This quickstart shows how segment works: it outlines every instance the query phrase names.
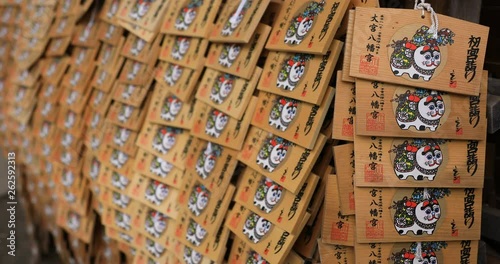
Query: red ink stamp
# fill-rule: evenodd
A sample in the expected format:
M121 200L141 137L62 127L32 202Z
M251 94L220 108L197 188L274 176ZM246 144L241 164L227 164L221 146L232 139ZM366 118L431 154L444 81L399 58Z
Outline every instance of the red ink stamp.
M279 40L280 32L279 30L278 30L275 35L271 38L271 42L269 42L273 45L277 44Z
M210 64L214 64L216 59L216 52L212 52L209 57L208 63Z
M255 123L262 124L264 120L264 116L263 112L256 112L254 117L254 121Z
M230 221L230 224L233 228L237 228L238 224L239 224L240 218L239 216L235 216L237 217L233 217Z
M365 182L382 182L383 180L383 165L381 164L367 164L366 163L364 172L365 178Z
M194 159L192 158L188 158L186 161L186 166L191 167L195 166L194 165Z
M331 240L343 241L347 241L348 239L349 224L341 221L340 221L336 223L332 223L331 238Z
M368 220L365 224L366 228L365 232L366 238L371 239L383 239L384 237L384 229L383 220L378 220L374 219L377 221L372 220Z
M251 145L247 145L249 146L245 147L242 153L242 157L246 160L247 160L251 157L252 153L251 149Z
M349 118L345 118L343 119L342 130L342 136L347 136L352 137L354 134L353 124L350 123L350 119Z
M354 192L350 192L352 193L349 193L349 207L352 211L353 210L355 209L355 205Z
M195 123L193 127L193 132L196 132L194 133L199 134L201 131L201 125L199 123Z
M383 113L376 113L378 114L371 113L367 113L366 116L366 130L369 131L385 131L385 114Z
M247 202L249 197L249 195L247 191L245 191L241 193L240 196L240 200L245 201L243 202Z
M146 145L147 143L147 136L146 135L142 137L140 142L142 145Z
M143 161L139 163L137 167L140 171L144 171L145 167L145 165L144 161Z
M165 22L164 27L165 29L169 29L171 26L171 20L169 19Z
M208 87L209 86L205 85L201 88L200 93L200 95L204 97L205 96L206 96L208 91Z
M269 74L264 78L263 85L265 87L269 87L271 81L270 74Z
M374 76L378 75L379 62L379 58L378 56L374 56L369 54L370 55L361 55L360 57L359 72L362 74L372 75Z
M162 56L165 57L169 56L168 55L168 47L165 47L162 52Z

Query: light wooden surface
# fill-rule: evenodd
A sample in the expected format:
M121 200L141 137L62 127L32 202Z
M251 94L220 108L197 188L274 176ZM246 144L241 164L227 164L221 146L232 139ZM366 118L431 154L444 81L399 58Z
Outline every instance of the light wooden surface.
M255 244L254 240L249 239L243 232L243 228L248 217L255 212L252 211L237 203L236 202L233 209L227 216L226 226L240 239L248 243L252 243L252 248L258 253L272 263L282 263L285 261L286 257L292 248L295 241L298 236L298 234L289 233L274 225L272 225L267 233L259 240ZM311 215L306 214L301 225L301 230ZM258 214L259 217L265 217L264 215ZM269 247L272 250L265 250ZM287 238L283 240L280 238L286 238ZM280 248L282 250L275 250Z
M241 21L231 34L222 35L222 33L228 22L236 16L236 12L242 2L238 1L227 1L221 9L219 13L213 29L211 31L209 40L213 42L242 43L248 43L258 24L265 12L271 0L261 0L259 1L246 2L238 15L242 15ZM250 2L250 6L245 6Z
M112 189L105 186L102 186L102 192L99 193L98 198L102 201L101 204L105 210L110 209L115 209L127 214L131 214L137 210L141 205L141 203L137 201L132 199L126 206L123 206L123 204L119 204L115 202L114 195L120 195L120 197L127 196L127 194L122 193Z
M321 242L321 238L318 241L318 250L320 255L321 263L340 263L355 263L355 256L354 247L334 245ZM338 258L340 255L340 261Z
M175 99L180 100L170 92L158 86L153 89L154 90L152 98L151 103L148 110L147 117L148 121L164 125L176 127L184 129L191 129L192 125L193 119L194 102L182 102L181 108L178 114L171 120L166 120L162 118L162 110L168 101L171 99L175 101Z
M333 147L334 155L334 159L336 170L339 190L340 208L343 215L353 215L355 212L354 189L354 172L355 174L354 165L355 167L354 158L355 160L354 151L354 144L350 143Z
M213 122L212 127L216 130L218 125L217 120L219 111L200 101L196 101L195 108L193 115L193 126L190 132L193 136L236 150L241 150L248 130L250 126L250 121L252 117L252 114L255 110L257 102L257 98L253 97L246 111L241 120L228 116L223 111L222 114L227 118L227 122L221 131L215 131L220 134L214 134L207 133L207 127L210 122Z
M311 28L299 44L289 44L285 43L285 39L288 29L295 23L295 19L307 8L309 3L319 3L317 2L308 2L288 0L284 2L280 12L276 20L281 23L275 23L269 39L266 45L266 49L293 52L304 52L318 54L325 54L338 29L350 3L350 0L342 0L334 2L327 2L321 7L321 11L317 14L311 10L309 15L314 14Z
M226 43L223 44L219 43L212 43L209 49L205 66L216 70L232 74L249 80L253 74L262 51L264 50L264 46L269 34L271 27L263 24L259 24L249 42L244 44ZM239 49L239 52L234 59L234 61L229 61L229 53L232 53L233 49ZM226 51L226 62L230 62L230 64L224 65L220 63L221 55Z
M320 180L313 196L311 200L311 203L309 207L309 211L311 212L311 216L312 220L310 219L307 224L308 225L313 225L314 221L318 218L322 211L321 209L323 204L325 192L326 192L326 185L325 176L331 174L334 170L333 166L328 165L323 171L322 175L320 174L321 179ZM321 156L322 157L328 156L322 153ZM329 160L331 160L332 156L329 156Z
M421 235L415 235L411 230L405 235L400 235L394 225L394 213L395 209L388 209L394 202L402 200L404 196L411 197L415 188L365 188L355 187L356 211L356 221L357 225L356 240L359 243L394 242L412 242L417 239L421 241L445 241L476 240L480 240L481 228L482 189L473 189L473 198L468 198L464 189L450 189L450 195L443 198L438 199L441 214L433 233L429 235L425 232ZM469 218L465 221L465 208L467 199L471 200L472 204L473 220ZM373 212L369 210L377 210L377 216L372 216ZM375 197L371 197L374 190L376 191ZM454 230L451 229L454 224ZM373 219L377 219L376 223Z
M437 259L437 263L460 263L468 258L469 263L476 263L478 256L478 240L474 241L449 241L442 244L443 248L436 247L434 248L428 248L429 244L423 243L422 246L422 251L427 253L429 255L434 253ZM414 254L417 259L419 257L416 253L416 243L409 242L407 243L376 243L374 248L372 248L372 244L356 244L355 248L356 256L356 263L369 263L369 261L374 259L377 260L379 255L383 262L389 259L389 264L393 260L389 258L403 254L403 249L410 254ZM372 256L369 254L373 251L377 252L377 256ZM434 246L440 242L435 242ZM466 247L470 248L464 250Z
M333 130L332 137L336 139L348 141L352 141L354 140L356 120L356 111L357 107L355 95L356 91L355 83L347 82L342 80L343 72L345 71L338 71L337 76L336 93L335 98L333 122Z
M196 99L201 101L209 105L214 108L224 112L228 115L237 119L237 120L241 120L251 100L262 72L262 68L256 67L253 75L250 80L248 80L234 76L218 71L212 69L206 68L203 76L196 92ZM232 87L230 92L225 98L221 98L221 94L226 85L231 85ZM219 91L214 92L215 86L218 86ZM220 99L222 101L216 101Z
M164 183L175 188L179 188L181 185L183 177L184 177L182 169L175 167L168 173L168 177L162 177L158 175L151 172L150 167L152 163L156 161L156 156L143 150L144 149L139 149L135 159L133 162L133 169L135 174L146 176L151 179Z
M284 159L271 171L264 168L256 162L260 151L264 144L270 144L270 141L276 138L270 133L253 126L251 126L242 149L238 154L238 160L262 174L272 179L293 193L297 194L309 175L315 162L317 159L326 141L326 137L320 134L313 149L309 150L295 144L289 145Z
M166 2L161 1L157 2L151 2L148 12L143 16L134 18L130 15L139 11L134 12L135 7L135 3L131 2L126 2L120 5L120 9L115 16L120 19L120 22L124 22L129 23L148 31L157 32L163 21L163 16L159 16L156 14L164 14L169 7L171 2Z
M176 95L179 99L186 103L190 103L193 95L193 91L197 88L198 83L197 80L201 74L203 67L204 61L203 59L193 64L198 68L194 69L180 67L175 64L166 62L160 62L159 66L156 68L155 73L149 72L146 74L155 74L155 78L157 82L157 87ZM180 77L175 81L173 77L173 71L181 69L182 71ZM170 83L165 81L165 78L168 74L172 81Z
M237 165L237 159L236 161L237 152L229 148L223 147L219 155L216 159L215 165L212 171L208 173L203 169L203 175L207 177L200 177L200 171L195 168L199 159L207 158L209 156L204 153L208 147L208 142L194 137L191 147L187 155L186 165L187 169L184 176L186 179L193 178L198 178L204 186L208 188L216 196L224 194L217 190L225 190L229 183ZM213 149L211 154L218 155Z
M251 124L264 130L271 132L275 135L281 137L305 148L309 149L313 148L320 133L321 127L325 119L336 90L332 88L327 88L320 105L315 105L290 99L285 97L261 91L258 96L258 102L252 119ZM281 127L277 129L277 126L285 125L280 121L285 118L281 116L286 114L280 107L286 108L288 104L296 103L296 113L287 126L284 131ZM271 116L278 111L279 115L278 120L274 119L274 121L280 124L271 125Z
M356 170L354 181L356 186L373 187L410 187L463 188L482 188L484 180L485 158L486 145L484 140L473 143L461 140L447 141L425 141L418 143L418 139L404 139L384 137L377 137L357 136L355 139L354 148L356 155ZM414 155L415 162L402 155L410 155L410 151L402 150L408 147L420 149L427 147L433 148L436 143L440 148L442 160L440 165L431 167L437 168L437 172L427 172L423 169L418 169L416 165L425 167L426 157L418 152ZM408 174L413 175L401 180L398 176ZM395 169L399 166L409 166L405 169ZM476 156L468 155L474 149ZM373 143L380 149L371 148ZM434 159L437 154L432 149ZM423 176L421 180L417 180L419 175ZM401 151L399 156L396 151ZM375 167L371 167L375 163Z
M260 214L265 215L266 219L270 221L275 225L291 233L297 233L301 231L297 228L301 225L302 219L308 208L309 203L316 187L319 177L316 175L311 173L307 180L301 188L301 196L295 195L285 189L281 189L281 196L276 205L267 211L264 211L261 207L261 205L257 205L254 197L264 183L265 177L251 168L246 167L241 174L241 181L235 195L235 201L252 210ZM273 186L278 186L277 184Z
M342 81L349 82L355 82L355 78L354 78L349 75L350 73L351 56L353 40L354 28L355 10L349 10L346 16L348 16L348 22L346 36L344 54L342 69L343 69L342 74Z
M321 235L323 218L324 214L324 210L320 210L314 218L312 216L309 220L310 224L308 223L302 231L297 239L297 241L294 245L293 249L306 258L310 259L314 257L314 255L317 250L318 242L321 242Z
M132 230L132 235L136 233L141 233L145 237L164 245L169 245L168 241L174 236L175 230L176 220L169 218L165 218L163 221L165 222L166 226L165 230L157 237L153 235L146 230L147 223L152 214L158 214L158 212L154 210L148 208L148 207L141 206L136 209L136 211L131 213L133 216L132 221L132 225L131 232ZM167 246L167 251L169 248ZM134 243L134 241L131 242Z
M356 135L381 136L454 139L467 140L484 140L486 134L487 76L486 71L483 75L483 81L480 86L480 97L454 94L432 94L436 91L417 89L413 87L383 83L374 83L369 80L356 79ZM441 101L444 110L439 119L432 119L433 112L438 117L438 105ZM420 101L415 103L411 101L411 97L418 97ZM435 108L434 112L430 110L431 106ZM432 103L426 105L427 100ZM413 103L414 109L410 109ZM407 119L403 119L406 113Z
M252 255L253 251L251 247L251 243L243 240L235 236L233 242L231 249L228 248L228 250L231 250L228 259L228 261L223 263L239 264L243 264L247 263L247 260L255 260L256 256ZM305 262L302 258L295 250L291 250L288 255L288 257L284 260L283 264L302 264ZM258 256L260 257L259 261L265 261L268 263L263 256Z
M181 0L177 1L174 1L168 8L159 32L163 33L177 35L199 37L208 37L214 25L212 22L216 16L220 6L221 6L222 0L203 1L199 7L193 7L190 11L194 11L197 14L191 24L187 25L181 29L176 29L176 21L180 14L184 13L183 10L188 8L188 6L191 0Z
M196 70L196 66L199 61L204 59L204 54L205 54L209 44L208 40L195 38L174 36L175 35L167 35L163 41L159 55L158 59L165 61L185 67L192 68ZM188 47L187 51L183 54L177 54L175 57L173 54L178 51L179 47L181 43L185 43L188 42Z
M116 84L114 91L111 92L110 97L113 96L107 100L112 99L119 102L136 107L141 107L142 102L143 102L145 97L149 94L149 88L151 85L153 79L151 76L151 80L144 85L139 87L136 86L133 92L129 94L127 90L129 89L128 85L124 84ZM91 100L94 95L102 91L97 90L93 90L93 96L90 97ZM96 108L100 107L100 104L94 105L95 109ZM129 97L126 99L124 98Z
M410 40L422 25L431 26L429 14L423 20L421 17L421 11L416 10L394 9L357 8L356 13L353 39L365 40L353 43L351 61L350 76L367 79L389 82L418 87L468 95L478 95L485 55L489 28L484 26L442 15L438 15L439 29L449 28L455 34L452 45L441 46L441 63L434 71L429 81L424 81L421 77L417 80L411 79L406 74L400 77L393 75L390 57L393 49L387 46L406 37ZM472 73L466 76L467 53L470 48L469 41L472 31L474 37L480 37L480 42L478 46L475 72L475 76L472 80ZM374 42L380 45L378 53L373 52L373 57L368 60L367 43L373 43L368 41L372 34L376 35L381 34L380 43ZM379 23L375 24L371 20L375 13L379 18ZM456 85L451 85L451 74L455 75ZM372 32L372 23L376 26ZM385 19L381 22L382 15Z
M149 63L154 58L158 58L158 54L160 50L160 43L164 40L162 35L157 36L153 43L148 43L136 36L132 34L127 37L122 50L121 48L120 51L121 55L129 59L133 59L142 63ZM143 45L141 49L141 44ZM105 63L101 63L101 65Z
M270 51L267 57L262 76L257 87L257 89L271 93L282 95L291 98L317 105L321 104L324 96L329 86L330 77L334 70L343 47L343 42L337 40L333 40L325 55L299 54L291 52ZM287 67L290 60L294 60L295 64L302 60L304 64L304 71L302 75L295 85L293 89L290 87L286 90L278 85L280 72ZM288 76L293 75L287 69ZM298 54L300 59L295 58ZM288 84L291 81L287 80Z
M323 208L327 213L323 216L322 233L322 242L324 243L348 246L354 246L356 227L355 218L353 215L347 216L342 215L340 210L339 189L338 180L336 175L328 175L326 178L327 184Z
M184 245L187 245L197 252L204 252L204 258L210 259L216 263L221 263L223 259L225 253L227 249L223 246L216 247L217 243L221 243L222 246L226 244L230 234L229 230L226 226L222 225L216 230L207 231L204 238L200 241L198 245L194 244L193 242L189 241L187 233L189 229L194 227L196 231L197 223L192 220L187 213L185 213L180 215L180 216L173 225L176 225L175 237L178 241ZM178 250L177 254L184 253L184 250Z
M136 142L136 146L145 150L148 152L157 156L181 169L185 169L185 164L187 152L190 147L192 142L192 138L187 130L178 129L164 126L152 123L145 123L139 135L137 136L138 140L132 140ZM166 136L163 132L167 133L171 133L169 137L172 137L175 142L174 144L170 149L166 150L162 147L157 147L162 145L163 141ZM159 140L159 143L156 141Z
M133 178L130 184L133 186L129 191L127 195L143 204L148 206L153 209L166 215L171 218L175 219L178 217L180 208L177 204L177 198L179 194L179 190L168 186L164 186L168 191L167 197L163 200L158 200L159 204L155 203L150 200L146 199L146 193L150 187L155 185L156 181L144 176L133 177ZM156 188L154 191L156 192Z
M190 209L186 209L191 201L191 197L196 194L197 189L205 187L198 181L192 178L191 182L185 183L178 198L178 202L177 206L186 212L189 217L201 226L207 231L211 233L216 232L220 227L223 222L230 203L232 200L236 187L230 184L228 187L224 188L225 192L221 194L217 192L211 193L208 190L208 203L206 206L198 215Z

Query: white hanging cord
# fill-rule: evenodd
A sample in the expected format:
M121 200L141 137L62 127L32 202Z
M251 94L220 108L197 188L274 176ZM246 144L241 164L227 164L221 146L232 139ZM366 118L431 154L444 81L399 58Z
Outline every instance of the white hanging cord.
M239 5L236 11L230 19L229 21L232 23L236 23L238 17L242 11L248 0L242 0Z
M422 247L421 242L419 242L417 243L416 254L416 258L421 261L423 259L422 252Z
M416 0L415 1L414 9L417 10L418 8L419 1L422 3L425 3L425 0Z
M432 22L431 26L429 30L433 34L433 38L437 38L438 29L439 27L439 23L437 15L432 7L430 3L425 3L425 0L420 0L419 4L419 0L415 0L415 4L414 9L417 10L422 10L422 17L426 16L425 15L425 11L426 11L430 12L431 16L431 20Z
M423 193L423 198L426 199L430 199L430 194L428 193L428 189L426 188L424 188Z

